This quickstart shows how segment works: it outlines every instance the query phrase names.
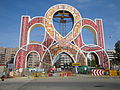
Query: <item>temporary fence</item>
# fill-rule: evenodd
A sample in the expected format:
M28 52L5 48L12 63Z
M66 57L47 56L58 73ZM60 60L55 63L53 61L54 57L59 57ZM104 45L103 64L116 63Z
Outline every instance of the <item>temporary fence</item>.
M69 71L62 71L56 72L58 71L54 72L48 72L50 73L42 71L37 71L31 70L31 71L27 69L24 69L21 73L21 69L19 70L17 70L13 72L14 71L10 72L9 71L9 75L12 77L15 77L13 76L18 77L16 76L21 77L21 76L34 77L67 77L77 75L73 73L75 72ZM120 72L117 70L111 70L105 69L107 70L101 69L94 69L90 70L92 76L102 76L113 77L120 76ZM89 74L90 76L90 73L87 73L82 71L84 70L85 71L86 70L88 72L88 69L82 68L83 69L79 69L81 70L79 71L84 73L78 73L81 74Z
M68 72L64 72L54 73L48 73L48 76L57 76L64 77L73 76L73 73L70 71L66 71Z
M65 76L73 76L73 73L69 71L67 72L60 73L61 78L62 77Z

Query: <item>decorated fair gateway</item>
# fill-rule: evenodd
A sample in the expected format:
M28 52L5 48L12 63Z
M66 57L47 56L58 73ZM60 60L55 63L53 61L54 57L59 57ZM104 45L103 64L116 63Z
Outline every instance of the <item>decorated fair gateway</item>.
M88 56L90 56L91 54L92 59L94 62L95 63L94 66L102 65L105 68L109 68L109 64L108 57L105 51L104 40L103 32L102 19L95 19L94 21L90 19L84 18L82 18L82 17L78 11L78 10L71 6L66 4L57 4L48 9L48 10L45 15L46 16L39 16L31 18L29 17L31 16L22 16L21 23L20 40L19 45L19 49L16 54L14 62L17 69L22 68L28 68L28 57L31 52L36 53L38 57L38 64L39 68L42 68L47 69L51 66L55 66L57 68L62 68L62 69L68 66L67 69L71 67L71 63L80 63L82 67L83 66L89 66L90 57L88 60ZM44 41L37 43L31 43L30 40L30 32L37 27L41 27L45 29ZM83 28L85 28L91 31L94 37L94 44L85 44L83 40L81 32ZM71 24L71 28L69 28L69 32L67 29L66 31L66 24L70 22ZM59 23L59 27L54 25L57 25L54 23ZM70 26L70 24L67 25Z

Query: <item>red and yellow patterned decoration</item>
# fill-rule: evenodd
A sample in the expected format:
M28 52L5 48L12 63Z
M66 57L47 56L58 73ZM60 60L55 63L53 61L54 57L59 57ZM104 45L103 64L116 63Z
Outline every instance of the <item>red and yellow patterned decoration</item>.
M108 68L109 66L108 57L105 51L104 47L104 40L103 31L102 20L100 19L95 19L95 21L94 21L90 19L82 18L78 10L71 6L66 4L58 4L53 6L46 12L45 16L41 16L32 18L29 17L31 16L22 16L21 27L20 42L19 49L16 54L15 59L15 64L16 68L26 68L27 66L27 57L30 52L34 52L34 51L38 53L40 58L39 62L43 62L47 63L52 66L53 65L53 61L58 54L59 56L59 53L64 52L68 53L72 58L75 63L81 63L81 65L88 65L87 62L87 54L91 52L95 52L95 54L97 54L99 61L99 65L101 65L105 68ZM60 35L60 34L55 28L53 22L53 15L60 10L62 10L70 12L73 16L74 20L74 24L72 29L69 34L64 37ZM45 38L43 42L39 43L30 43L29 39L30 33L32 29L36 28L37 27L43 27L45 30ZM85 44L82 38L81 31L84 28L86 28L92 32L93 32L94 36L95 44L90 45ZM46 59L46 55L50 56ZM42 66L40 63L40 67Z

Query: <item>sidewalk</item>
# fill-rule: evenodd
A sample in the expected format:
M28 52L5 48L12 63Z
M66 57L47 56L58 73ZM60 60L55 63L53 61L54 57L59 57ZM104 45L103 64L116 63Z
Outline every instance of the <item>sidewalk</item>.
M7 82L12 82L10 81L15 82L17 81L18 82L26 81L25 82L36 79L44 79L42 80L47 79L45 80L50 79L52 79L50 80L55 79L61 79L59 80L66 79L85 79L90 78L91 79L95 78L102 79L106 78L107 79L120 79L120 76L104 76L106 75L102 76L95 76L84 74L76 74L73 76L62 76L64 77L58 76L44 77L31 77L33 76L26 77L22 77L8 78L4 80ZM0 82L4 82L5 81L1 81L0 79Z
M24 81L27 82L31 80L32 80L32 78L24 77L16 77L14 78L6 78L4 81L0 80L0 82L12 82L10 81L15 82L20 82Z

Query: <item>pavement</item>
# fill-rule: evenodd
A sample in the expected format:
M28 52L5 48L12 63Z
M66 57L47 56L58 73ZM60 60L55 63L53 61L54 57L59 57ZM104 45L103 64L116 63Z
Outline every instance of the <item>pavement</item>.
M120 90L120 78L118 77L93 77L89 75L77 75L79 76L69 77L42 77L36 78L20 77L5 79L5 81L1 81L0 79L0 90Z

